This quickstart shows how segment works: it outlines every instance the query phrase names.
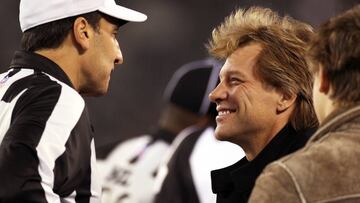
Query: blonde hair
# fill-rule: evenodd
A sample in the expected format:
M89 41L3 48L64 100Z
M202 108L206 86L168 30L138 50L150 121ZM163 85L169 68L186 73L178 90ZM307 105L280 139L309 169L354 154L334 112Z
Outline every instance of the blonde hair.
M290 122L295 129L299 131L307 128L318 127L318 121L313 107L312 92L313 78L306 61L306 46L313 34L313 30L311 26L305 23L296 20L288 16L281 17L270 9L258 7L252 7L246 10L240 8L234 13L227 17L223 23L212 31L212 37L209 41L207 47L210 54L219 59L225 59L231 55L234 51L253 42L261 44L263 48L258 57L255 73L265 85L270 85L288 96L297 95L297 100L296 107L290 118Z

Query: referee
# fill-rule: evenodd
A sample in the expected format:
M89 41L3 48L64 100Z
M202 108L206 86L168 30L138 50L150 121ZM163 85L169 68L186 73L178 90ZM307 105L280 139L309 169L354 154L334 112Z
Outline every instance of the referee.
M20 0L20 24L23 34L21 45L23 50L15 52L8 71L0 75L0 178L1 182L0 191L0 203L13 202L100 202L101 187L98 182L95 167L95 157L93 132L82 95L101 95L107 92L111 72L116 64L121 64L123 60L119 45L116 38L117 31L120 26L129 21L141 22L147 19L146 15L118 5L112 0L54 0L50 1L36 0Z

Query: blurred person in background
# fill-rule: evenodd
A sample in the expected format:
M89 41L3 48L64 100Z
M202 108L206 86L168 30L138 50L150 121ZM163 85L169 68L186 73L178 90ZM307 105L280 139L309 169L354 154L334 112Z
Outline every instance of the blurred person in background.
M306 46L313 34L312 27L305 23L295 20L288 16L282 18L275 12L269 9L258 7L251 7L247 10L239 9L227 17L225 21L213 31L211 40L208 45L209 52L215 57L226 60L220 72L220 82L209 96L212 101L216 103L218 114L216 121L215 135L217 139L232 142L242 147L246 156L236 163L225 168L212 171L212 191L217 194L217 202L247 202L257 177L267 164L295 151L304 145L318 126L318 121L314 110L312 98L312 84L313 78L305 59Z
M316 35L310 44L309 52L310 66L315 75L315 79L313 93L315 109L321 124L318 130L309 141L304 148L268 166L259 177L250 198L250 202L258 203L267 202L337 202L344 202L351 203L360 202L360 125L360 8L360 4L343 13L331 18L317 30Z
M123 59L116 35L120 26L129 21L144 21L147 17L143 14L118 5L112 0L55 0L51 1L33 0L20 0L20 25L23 32L21 44L23 50L15 52L8 71L0 75L0 178L1 182L0 193L0 202L100 202L101 188L95 164L95 148L93 136L93 131L88 115L83 95L101 96L107 92L111 73L116 65L122 63Z
M155 182L155 191L156 195L155 202L160 203L165 203L169 202L176 203L182 203L189 202L193 203L200 202L207 203L216 202L216 197L211 190L211 181L210 174L211 170L217 169L234 163L245 154L240 147L229 142L222 142L215 139L214 132L216 110L213 102L207 112L208 121L206 125L200 128L189 127L191 130L187 129L180 133L171 145L159 168L159 172ZM195 70L204 76L211 73L211 82L207 89L207 93L214 89L218 82L218 74L222 65L220 62L212 58L206 60L196 61L189 63ZM207 95L201 94L203 103L209 105L210 101ZM192 86L200 84L194 81ZM184 97L191 101L191 98ZM199 72L202 69L203 73ZM202 81L198 79L195 81Z
M177 70L169 81L164 93L164 99L166 103L162 110L156 131L150 134L146 134L132 139L127 140L121 143L112 150L107 158L99 165L102 169L104 181L103 194L103 202L109 203L118 202L130 202L134 203L141 202L152 202L154 197L154 182L158 172L159 166L163 159L166 155L170 145L177 136L182 137L198 129L202 129L210 122L208 113L211 108L207 95L216 85L221 64L212 58L192 62L184 65Z

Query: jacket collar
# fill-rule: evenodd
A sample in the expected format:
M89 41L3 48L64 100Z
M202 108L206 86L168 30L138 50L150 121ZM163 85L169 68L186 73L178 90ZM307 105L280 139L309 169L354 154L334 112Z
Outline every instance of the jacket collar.
M345 108L340 108L335 110L326 117L317 131L312 137L307 144L308 145L313 142L319 141L320 140L326 137L330 131L333 131L349 121L357 117L360 117L360 104L356 104Z
M55 63L49 59L45 57L35 53L26 51L16 51L12 60L10 64L10 69L17 68L21 68L32 69L36 71L44 72L48 74L65 83L71 87L74 88L69 78L63 70Z
M242 196L246 200L250 194L251 191L254 186L256 179L268 163L269 163L303 146L315 130L316 129L310 129L297 133L293 127L288 123L254 159L249 162L245 157L236 163L228 167L221 169L212 171L211 174L213 192L221 196L225 196L229 195L235 191L237 196Z

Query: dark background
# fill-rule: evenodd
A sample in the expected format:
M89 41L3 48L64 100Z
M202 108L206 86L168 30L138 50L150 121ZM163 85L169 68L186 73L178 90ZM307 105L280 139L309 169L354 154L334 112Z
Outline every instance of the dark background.
M95 128L96 136L96 144L100 158L104 156L110 146L131 137L137 136L143 133L151 132L156 126L160 108L164 104L162 100L162 93L168 80L177 68L190 61L206 57L207 53L204 45L209 39L212 29L219 24L236 8L256 5L271 8L283 15L287 14L297 19L305 21L316 27L330 17L359 3L360 0L151 0L119 0L120 4L142 12L148 15L148 20L143 23L130 23L120 28L119 41L124 58L124 63L118 67L112 76L109 93L103 97L93 98L86 98L91 118ZM0 37L0 68L1 72L6 70L14 51L19 48L21 33L18 20L18 10L19 0L2 0L0 7L1 16L0 21L1 28Z

